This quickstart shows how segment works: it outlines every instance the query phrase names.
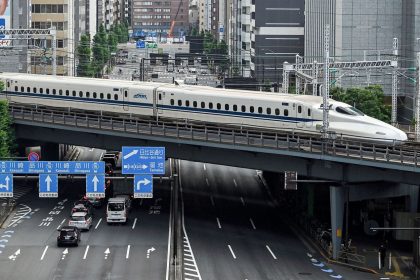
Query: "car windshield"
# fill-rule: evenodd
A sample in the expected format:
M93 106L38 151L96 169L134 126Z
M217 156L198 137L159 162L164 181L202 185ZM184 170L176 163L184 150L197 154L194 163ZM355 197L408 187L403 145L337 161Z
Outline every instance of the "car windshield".
M109 203L108 206L108 210L113 211L120 211L124 210L124 204L122 203Z

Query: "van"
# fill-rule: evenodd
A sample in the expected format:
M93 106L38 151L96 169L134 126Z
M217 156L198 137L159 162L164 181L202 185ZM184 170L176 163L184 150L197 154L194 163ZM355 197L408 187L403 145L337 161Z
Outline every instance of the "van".
M113 197L115 198L110 198L108 201L106 212L106 216L107 222L108 224L113 223L126 223L128 220L128 212L129 210L128 203L124 197Z

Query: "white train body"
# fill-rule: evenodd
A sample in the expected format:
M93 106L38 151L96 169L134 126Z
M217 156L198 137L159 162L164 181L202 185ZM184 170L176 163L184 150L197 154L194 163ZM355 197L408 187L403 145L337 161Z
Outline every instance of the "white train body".
M4 82L5 88L2 95L12 102L35 104L51 107L62 108L74 108L90 111L99 111L146 116L157 118L173 119L206 122L251 127L259 127L275 131L282 130L296 130L306 133L319 134L322 124L322 98L314 96L283 94L221 89L196 86L178 86L170 84L153 83L57 76L36 75L13 73L0 73L0 79ZM330 100L329 123L330 130L345 138L353 138L385 142L401 143L407 139L406 133L388 124L365 115L347 104Z

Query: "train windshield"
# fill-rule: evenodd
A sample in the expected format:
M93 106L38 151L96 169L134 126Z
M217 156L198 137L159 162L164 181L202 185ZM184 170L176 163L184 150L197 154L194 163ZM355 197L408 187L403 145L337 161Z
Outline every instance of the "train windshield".
M339 113L348 115L359 116L364 116L364 114L359 110L353 107L336 107L336 111Z

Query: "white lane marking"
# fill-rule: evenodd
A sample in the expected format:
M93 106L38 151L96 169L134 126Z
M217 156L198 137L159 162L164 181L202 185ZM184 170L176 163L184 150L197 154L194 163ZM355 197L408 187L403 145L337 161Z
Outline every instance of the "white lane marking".
M129 257L131 245L129 245L127 246L126 259L130 258Z
M101 217L95 227L95 229L97 229L102 220L102 219Z
M210 196L211 203L213 207L215 206L215 202L214 201L213 196Z
M135 218L132 226L132 229L134 229L136 225L137 219L138 218Z
M186 265L190 266L195 267L194 263L192 263L184 262L184 265Z
M57 230L60 229L60 228L64 223L66 219L63 219L61 223L58 225Z
M191 271L195 272L195 268L190 268L184 267L185 270Z
M197 274L193 274L185 272L184 273L184 274L190 276L195 277L199 277Z
M28 209L27 213L21 216L17 219L13 221L13 222L8 225L8 227L11 227L12 226L22 219L29 214L32 210L29 206L22 204L21 205L27 209Z
M5 245L4 244L0 244L0 248L5 248Z
M84 253L83 258L84 259L86 259L88 251L90 246L88 244L87 246Z
M256 227L251 217L250 219L249 219L252 226L255 231L256 229Z
M1 238L10 238L12 236L10 235L2 235Z
M228 247L234 259L236 259L236 255L235 255L231 246L229 244Z
M207 177L206 179L206 183L208 187L210 186L209 183L209 181Z
M95 148L90 148L89 150L91 153L94 149Z
M220 230L222 228L220 222L219 218L217 217L216 216L217 223Z
M240 197L241 203L242 201L243 206L245 206L245 202L243 198L244 197Z
M205 165L204 163L203 168L206 172L206 164Z
M266 245L267 250L268 250L274 259L277 260L277 258L268 245Z
M42 261L44 258L47 251L49 247L50 246L46 245L45 249L44 249L40 259Z
M235 179L233 179L233 180L235 187L237 187L237 183Z

